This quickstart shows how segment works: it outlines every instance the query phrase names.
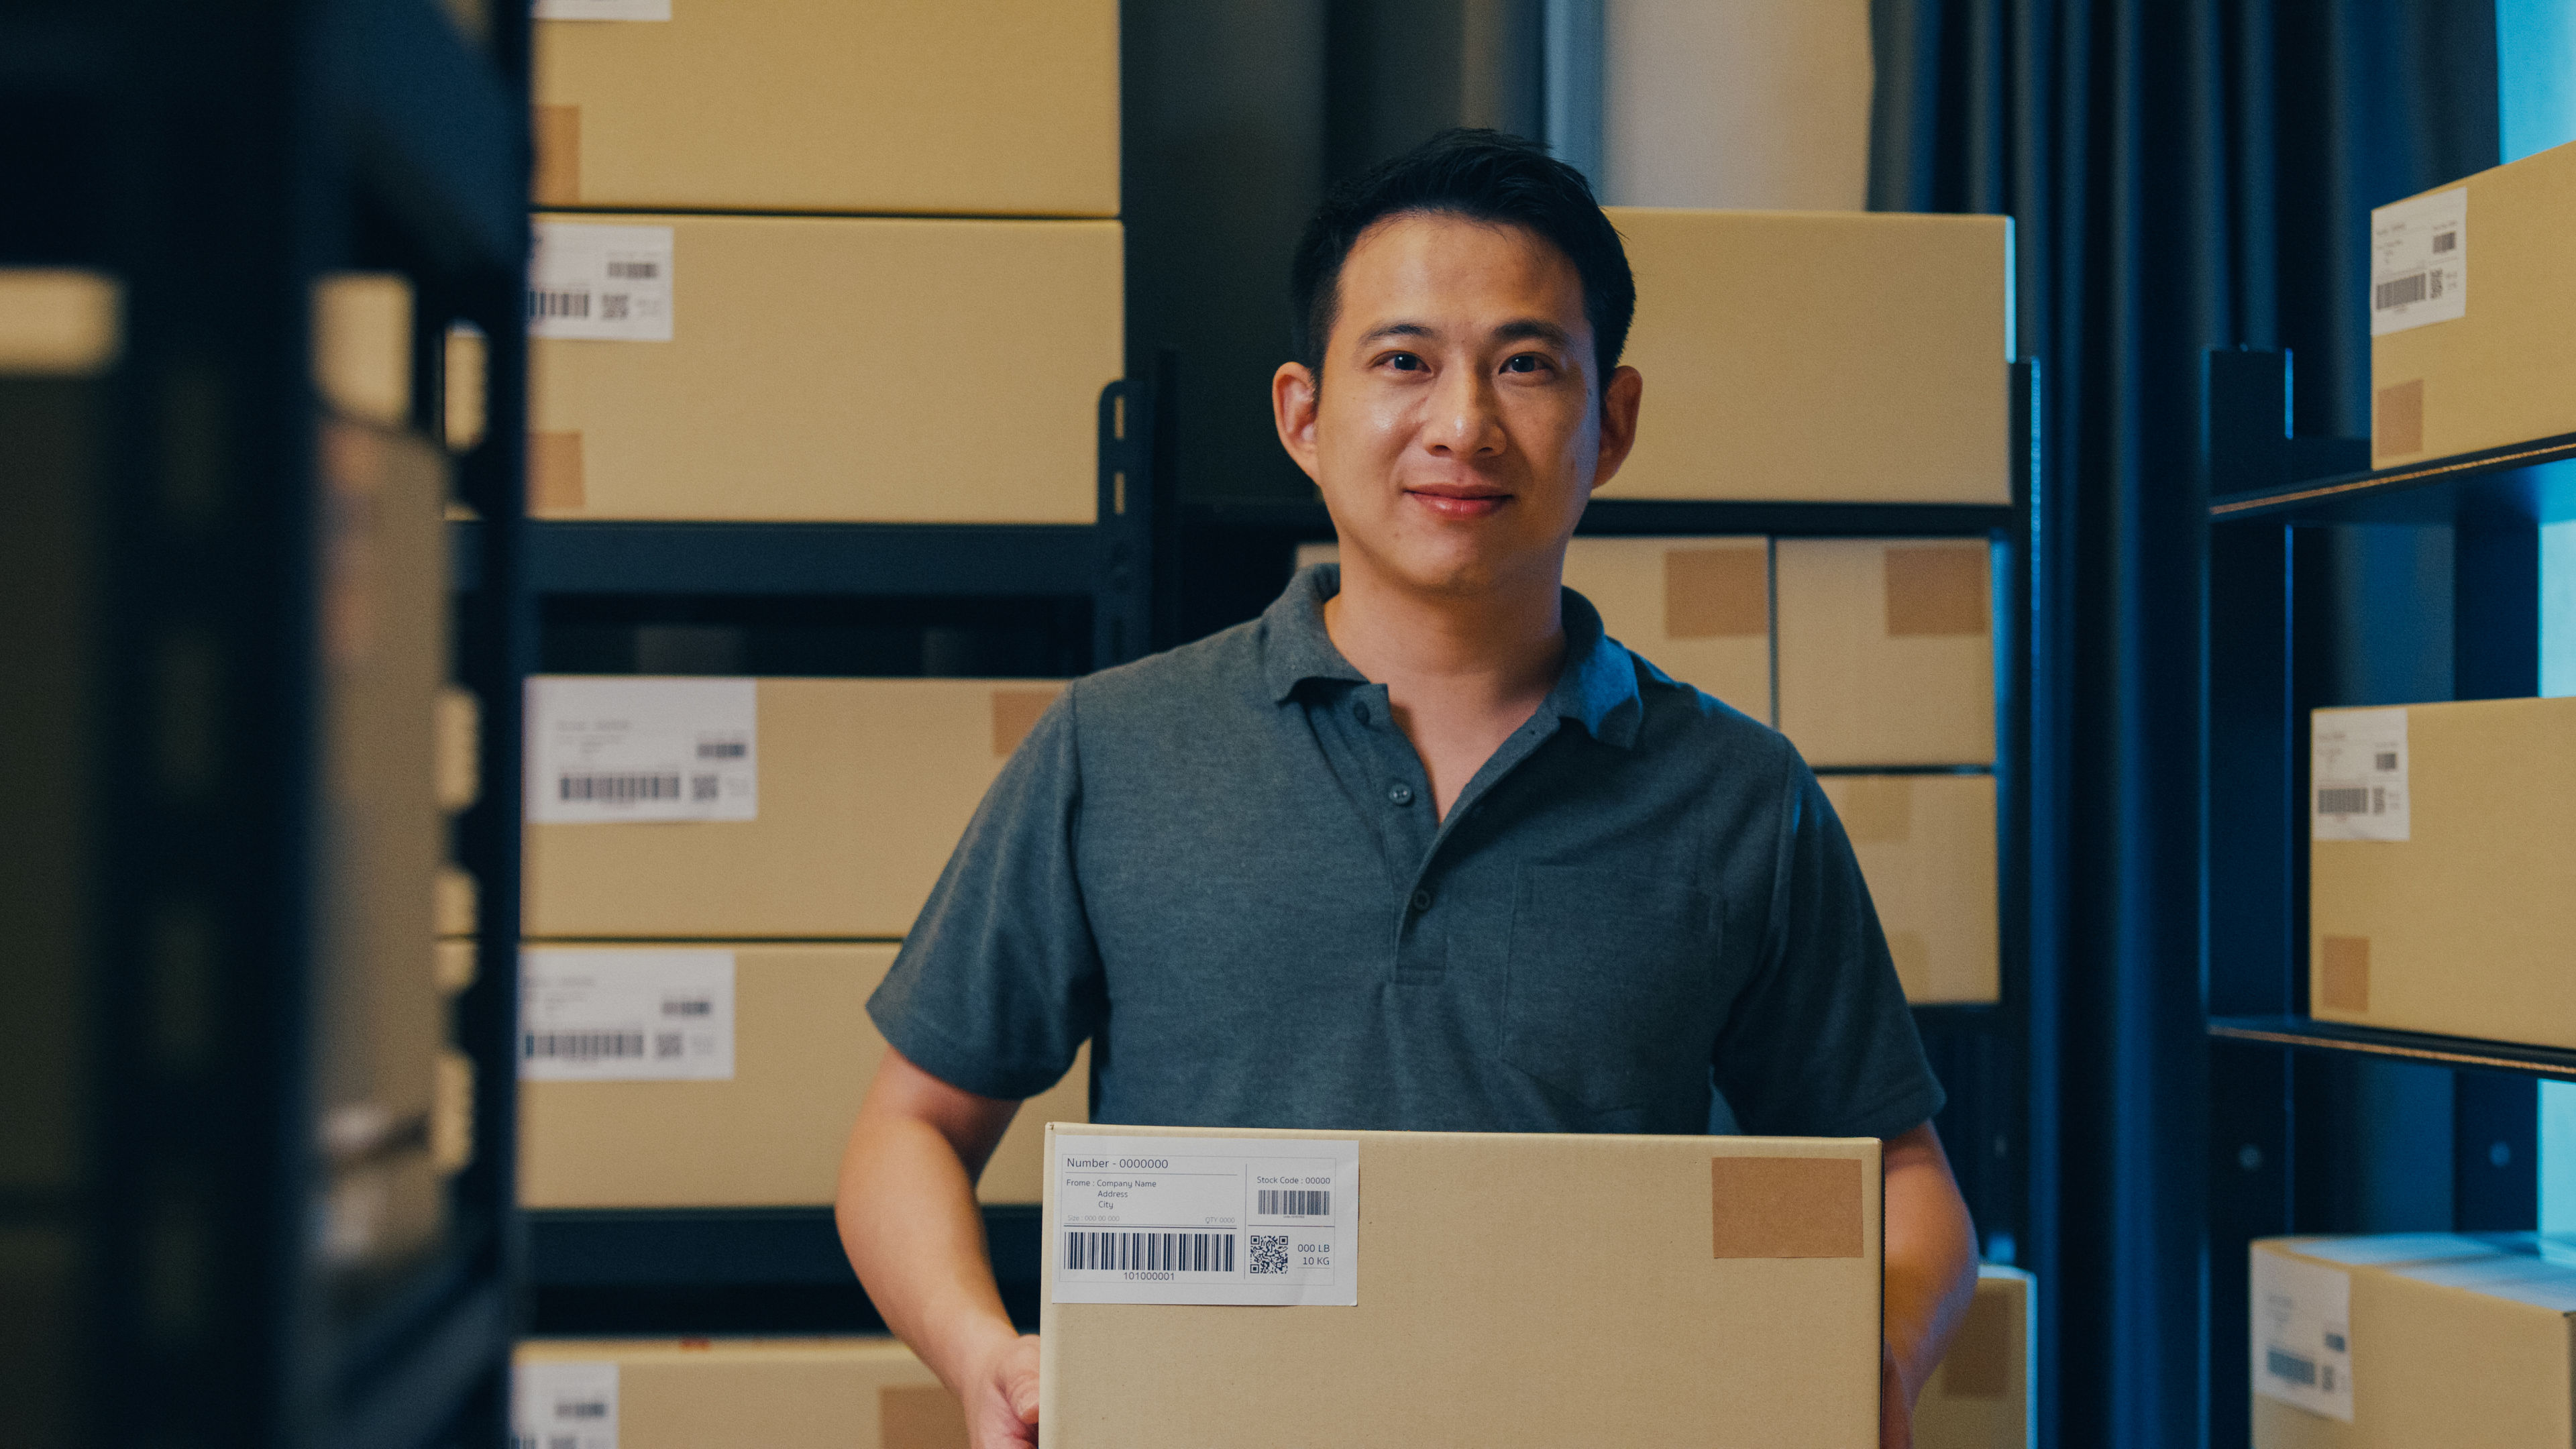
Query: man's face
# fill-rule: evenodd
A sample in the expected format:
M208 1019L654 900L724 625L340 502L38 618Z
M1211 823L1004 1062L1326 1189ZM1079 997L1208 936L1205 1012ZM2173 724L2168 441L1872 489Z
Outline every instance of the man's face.
M1563 252L1521 227L1489 225L1439 213L1408 213L1381 220L1365 232L1344 261L1320 394L1304 367L1288 363L1274 377L1274 405L1282 441L1321 490L1342 538L1346 568L1366 568L1394 586L1427 593L1474 594L1516 582L1554 582L1565 543L1596 485L1614 473L1633 439L1639 384L1633 368L1600 379L1578 274Z

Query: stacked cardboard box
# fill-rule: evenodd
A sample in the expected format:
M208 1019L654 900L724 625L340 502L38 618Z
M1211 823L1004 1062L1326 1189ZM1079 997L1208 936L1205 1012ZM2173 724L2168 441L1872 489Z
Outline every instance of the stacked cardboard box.
M857 8L821 0L715 7L646 0L554 0L537 11L537 247L531 285L530 510L546 518L1085 523L1093 519L1096 397L1123 369L1123 248L1118 195L1118 16L1114 0L906 0Z
M534 680L529 693L522 1024L522 1202L535 1207L818 1205L832 1200L841 1144L885 1048L864 1010L987 787L1062 687L1059 682L931 679L748 679L553 676ZM1087 1057L1056 1088L1027 1104L979 1184L988 1202L1035 1202L1041 1126L1087 1116Z
M2249 1292L2253 1443L2257 1449L2395 1449L2420 1445L2557 1446L2576 1438L2576 1411L2570 1387L2576 1373L2576 1242L2533 1235L2406 1234L2364 1237L2267 1239L2251 1245Z
M1712 1424L1743 1444L1874 1443L1880 1339L1879 1142L1863 1140L1059 1127L1051 1129L1041 1387L1046 1442L1064 1449L1369 1444L1671 1444L1709 1442Z
M757 1445L764 1449L967 1449L963 1410L954 1395L900 1343L888 1337L807 1338L527 1340L514 1353L513 1443L567 1449L701 1449L710 1445Z
M2568 144L2472 175L2461 182L2374 209L2370 309L2372 323L2373 467L2385 468L2576 432L2576 294L2564 263L2564 239L2576 222L2576 144Z
M1913 1424L1915 1449L2028 1449L2036 1443L2035 1356L2036 1301L2035 1280L2023 1270L1991 1264L1981 1266L1974 1296L1946 1357L1918 1398Z
M2565 968L2566 943L2576 932L2576 849L2560 804L2576 786L2576 697L2317 710L2311 722L2310 1006L2318 1019L2576 1049L2576 980Z

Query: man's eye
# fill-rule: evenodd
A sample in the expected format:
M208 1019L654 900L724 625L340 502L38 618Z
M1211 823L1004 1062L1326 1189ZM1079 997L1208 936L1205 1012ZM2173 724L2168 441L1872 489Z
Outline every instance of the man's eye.
M1507 359L1503 366L1503 371L1524 374L1537 372L1546 365L1546 359L1534 354L1520 354Z
M1423 365L1420 358L1412 353L1399 352L1388 355L1384 360L1386 365L1401 370L1420 370Z

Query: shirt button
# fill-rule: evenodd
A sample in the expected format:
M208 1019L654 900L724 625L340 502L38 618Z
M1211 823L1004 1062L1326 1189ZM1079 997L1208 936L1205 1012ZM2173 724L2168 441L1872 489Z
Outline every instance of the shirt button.
M1433 901L1432 893L1426 889L1419 889L1411 896L1411 903L1414 910L1418 912L1424 912L1431 908Z
M1364 702L1360 702L1353 705L1352 712L1354 718L1360 725L1366 725L1370 723L1371 715L1368 705Z
M1387 792L1387 799L1392 805L1400 807L1409 805L1414 797L1414 793L1408 785L1398 783L1390 786Z

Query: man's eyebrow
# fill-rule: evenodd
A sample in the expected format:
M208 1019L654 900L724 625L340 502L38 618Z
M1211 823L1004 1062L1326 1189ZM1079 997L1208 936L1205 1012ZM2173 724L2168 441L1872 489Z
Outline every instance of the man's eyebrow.
M1365 346L1390 337L1429 337L1435 335L1433 328L1426 324L1408 321L1397 321L1383 324L1364 334L1359 343Z
M1538 318L1520 318L1503 324L1495 329L1494 336L1499 341L1532 340L1545 342L1562 347L1571 345L1571 336L1563 326Z

